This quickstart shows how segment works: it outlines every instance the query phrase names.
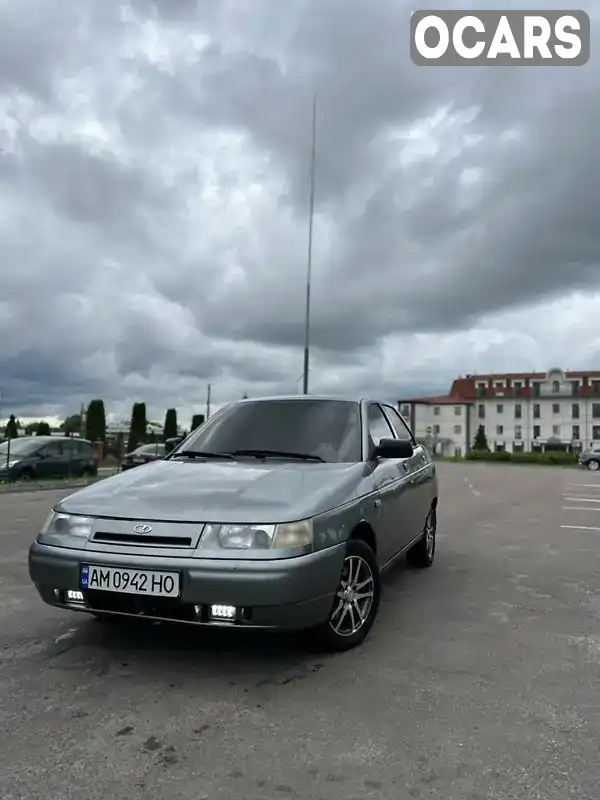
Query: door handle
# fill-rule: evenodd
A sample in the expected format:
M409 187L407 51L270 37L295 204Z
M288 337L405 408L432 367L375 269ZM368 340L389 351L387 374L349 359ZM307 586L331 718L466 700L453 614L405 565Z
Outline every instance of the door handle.
M410 466L408 462L404 461L402 465L404 470L404 471L408 471Z

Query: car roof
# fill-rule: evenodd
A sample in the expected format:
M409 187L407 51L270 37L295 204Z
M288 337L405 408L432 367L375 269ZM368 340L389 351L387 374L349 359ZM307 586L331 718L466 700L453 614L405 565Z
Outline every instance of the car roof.
M237 401L239 403L249 403L279 401L283 400L308 401L314 400L321 401L332 401L359 404L364 401L371 402L391 404L389 401L366 398L358 398L354 396L332 395L290 394L292 395L280 395L261 397L247 398Z
M20 440L29 439L37 441L41 444L53 441L65 441L63 440L81 441L91 445L91 443L89 440L79 437L58 436L54 435L51 436L47 435L38 436L34 435L28 435L30 436L18 437Z

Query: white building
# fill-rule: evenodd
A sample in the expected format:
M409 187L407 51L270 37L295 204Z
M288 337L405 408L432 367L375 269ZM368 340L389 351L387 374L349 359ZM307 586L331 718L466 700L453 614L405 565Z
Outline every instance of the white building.
M577 452L594 444L600 444L600 372L564 372L560 369L552 369L546 373L529 373L469 375L455 379L447 396L399 400L398 407L413 429L418 440L424 442L440 456L464 456L472 446L478 427L483 425L490 450L529 451L557 447Z

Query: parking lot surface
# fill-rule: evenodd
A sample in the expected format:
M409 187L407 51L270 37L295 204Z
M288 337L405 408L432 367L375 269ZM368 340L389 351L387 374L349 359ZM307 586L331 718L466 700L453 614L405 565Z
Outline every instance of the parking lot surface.
M0 496L0 797L4 800L190 799L341 798L439 798L445 800L597 800L600 796L600 594L599 585L600 477L583 470L451 463L439 465L441 492L436 562L431 570L416 573L401 565L387 576L379 619L364 647L340 656L324 657L305 651L296 637L218 634L190 628L131 627L118 631L82 615L44 607L28 581L26 558L29 543L59 494L48 492Z

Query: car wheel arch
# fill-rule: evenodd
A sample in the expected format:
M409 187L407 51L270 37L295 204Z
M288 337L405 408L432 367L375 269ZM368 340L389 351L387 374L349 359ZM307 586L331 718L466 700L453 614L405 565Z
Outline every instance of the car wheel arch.
M364 520L363 520L355 526L349 537L350 540L360 540L369 546L373 553L377 554L377 541L375 532L370 524Z

